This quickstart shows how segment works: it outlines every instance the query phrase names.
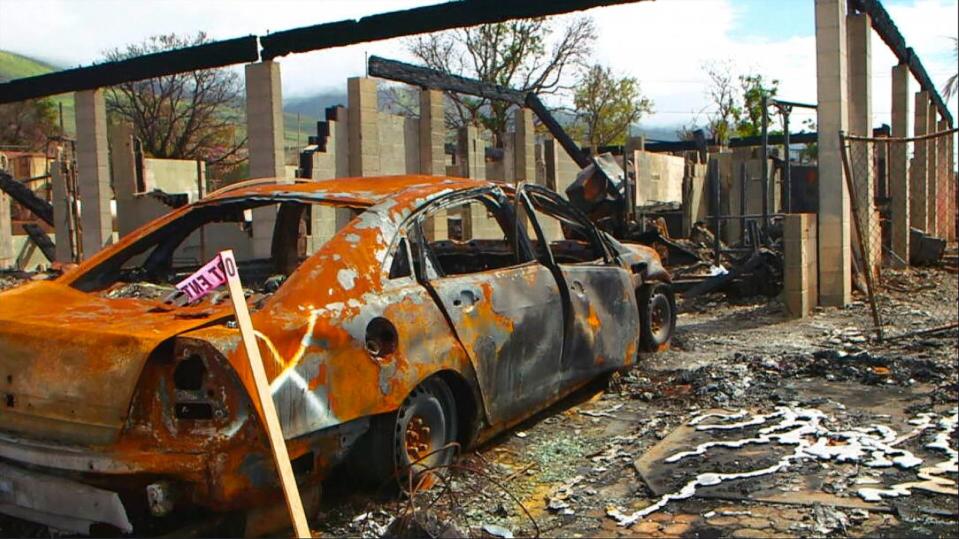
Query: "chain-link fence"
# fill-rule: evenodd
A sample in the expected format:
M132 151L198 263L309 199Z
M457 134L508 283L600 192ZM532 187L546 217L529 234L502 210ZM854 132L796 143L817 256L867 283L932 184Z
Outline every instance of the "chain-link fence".
M889 339L957 328L959 320L959 279L957 275L956 241L957 233L957 180L954 165L954 149L956 129L913 138L865 137L842 136L843 160L852 209L853 275L854 287L868 294L876 335L881 339Z

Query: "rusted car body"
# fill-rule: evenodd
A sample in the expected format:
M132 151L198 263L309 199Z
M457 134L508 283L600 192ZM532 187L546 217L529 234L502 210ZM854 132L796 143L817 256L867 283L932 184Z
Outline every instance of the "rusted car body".
M302 490L312 488L346 457L375 421L395 413L426 380L441 380L455 402L455 430L445 432L463 445L474 444L546 407L599 374L632 364L640 345L639 289L670 280L654 251L638 247L627 248L601 233L553 192L534 187L510 188L480 181L406 176L288 184L268 182L218 193L159 218L56 279L31 283L0 294L0 378L6 402L0 407L0 512L82 534L111 529L142 534L160 530L192 511L226 514L274 505L280 500L275 470L260 420L251 375L228 299L214 297L186 306L145 294L115 294L143 282L166 287L206 261L180 262L175 251L201 228L233 223L265 207L276 208L271 259L240 262L261 350L293 466ZM483 219L501 227L500 239L430 239L423 226L468 204L485 207L486 215L474 215L473 228ZM302 254L303 218L319 208L334 209L353 218L310 256ZM538 212L551 215L564 237L547 242ZM281 284L262 292L270 274L282 275Z

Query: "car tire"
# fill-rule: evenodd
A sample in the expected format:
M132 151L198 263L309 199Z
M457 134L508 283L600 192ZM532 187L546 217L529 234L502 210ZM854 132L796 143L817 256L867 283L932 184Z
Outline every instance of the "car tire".
M674 295L672 289L668 284L659 283L657 284L646 284L641 287L638 294L638 303L640 318L640 350L644 352L655 352L667 349L676 327L676 308Z
M454 448L439 450L458 440L458 422L456 402L449 387L442 379L434 377L423 382L410 393L396 412L373 417L365 442L365 447L354 453L352 469L369 483L381 486L397 485L406 490L409 485L408 471L412 465L415 486L419 473L426 469L445 466L451 463L456 453Z

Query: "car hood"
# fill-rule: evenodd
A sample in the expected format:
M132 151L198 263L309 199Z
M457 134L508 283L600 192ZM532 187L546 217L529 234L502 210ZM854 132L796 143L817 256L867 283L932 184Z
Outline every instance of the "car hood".
M28 284L0 294L0 384L3 388L4 403L0 403L0 429L19 433L34 438L73 443L102 444L115 440L125 422L131 400L145 362L160 344L183 332L228 318L233 312L227 307L170 310L157 301L138 299L110 299L79 291L53 280Z

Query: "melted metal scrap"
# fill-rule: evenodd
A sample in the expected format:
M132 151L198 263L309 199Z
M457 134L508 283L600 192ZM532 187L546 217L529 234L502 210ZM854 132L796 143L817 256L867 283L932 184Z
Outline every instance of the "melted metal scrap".
M769 467L736 473L702 473L675 492L663 495L656 503L627 515L615 506L607 507L607 515L617 521L620 526L628 527L665 506L669 501L688 498L694 495L699 487L713 486L731 480L761 476L784 470L794 463L812 459L840 462L857 462L868 467L883 467L896 466L907 470L919 466L923 461L909 451L895 446L932 426L933 414L923 414L911 423L918 426L913 431L901 437L891 428L881 425L854 428L842 431L833 431L823 426L826 415L818 409L779 407L774 413L750 415L742 411L731 414L708 414L694 418L688 424L701 431L716 430L735 430L766 423L773 419L779 419L778 423L762 428L755 437L703 443L692 450L674 454L665 460L670 463L705 454L713 447L738 448L748 445L771 444L794 446L794 450ZM959 471L959 453L949 446L949 440L959 421L959 408L950 416L941 418L937 423L938 430L934 440L925 447L945 451L950 458L931 467L921 468L918 475L924 481L899 484L887 490L870 488L859 489L859 496L868 501L879 501L884 496L909 495L909 488L921 488L935 492L957 495L956 483L940 474ZM709 417L720 419L720 423L700 424ZM727 423L731 420L740 420L734 423Z

